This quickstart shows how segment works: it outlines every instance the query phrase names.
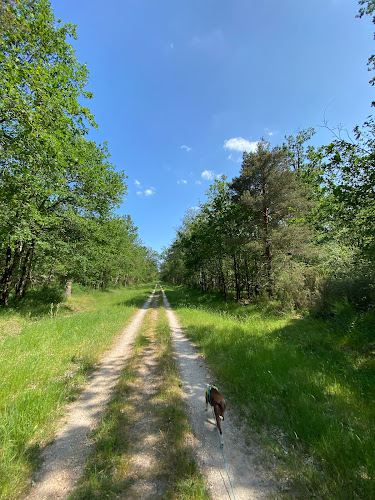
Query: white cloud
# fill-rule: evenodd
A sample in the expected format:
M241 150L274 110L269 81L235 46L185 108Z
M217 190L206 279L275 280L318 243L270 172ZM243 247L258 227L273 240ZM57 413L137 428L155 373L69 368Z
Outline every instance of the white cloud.
M180 180L179 181L178 179L177 184L187 184L188 181L184 179Z
M270 129L266 128L265 131L266 134L271 137L275 135L276 133L277 135L277 132L269 130Z
M226 149L243 152L245 151L248 152L256 152L258 142L251 142L241 137L235 137L237 138L232 138L224 142L224 148Z
M216 175L216 179L218 179L218 180L222 178L223 174L221 173Z
M136 194L138 195L142 195L142 191L137 191Z
M169 46L171 49L175 49L173 48L175 47L173 42L171 42Z
M184 145L181 146L181 149L183 149L187 151L188 152L190 152L192 148L184 144Z
M227 159L230 160L232 159L232 154L228 155Z
M154 187L150 187L150 188L145 190L144 194L147 196L150 196L154 194L155 193L155 189Z
M200 180L196 180L196 184L198 185L202 184Z
M204 170L201 174L202 179L207 180L212 180L215 176L214 172L209 170Z
M136 186L140 186L141 184L136 178L134 182L134 183Z

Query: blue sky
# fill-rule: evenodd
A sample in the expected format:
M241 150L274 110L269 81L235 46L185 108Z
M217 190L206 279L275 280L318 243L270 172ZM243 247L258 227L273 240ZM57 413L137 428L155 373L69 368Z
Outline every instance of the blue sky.
M216 176L224 174L231 178L239 174L242 149L251 149L263 135L274 145L283 143L284 135L295 134L299 129L313 126L318 131L313 140L316 145L329 143L333 135L323 127L324 116L332 127L341 124L350 130L357 124L361 124L371 112L370 104L374 97L374 89L368 82L372 74L367 71L367 59L374 51L373 26L369 17L355 19L358 8L356 0L113 0L106 3L101 0L51 0L56 17L78 25L78 40L72 42L79 60L87 63L90 73L89 89L95 96L88 104L99 125L99 131L90 135L97 142L108 141L112 163L127 174L128 192L118 213L131 215L145 244L157 251L170 244L186 210L205 200L205 192Z

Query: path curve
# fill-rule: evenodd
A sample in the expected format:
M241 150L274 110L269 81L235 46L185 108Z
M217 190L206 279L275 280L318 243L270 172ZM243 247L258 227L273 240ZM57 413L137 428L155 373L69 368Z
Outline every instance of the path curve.
M224 464L217 432L215 422L211 411L205 412L205 397L206 383L213 383L204 361L184 334L163 290L162 289L164 303L172 335L173 347L182 382L189 415L195 438L195 452L206 479L207 488L212 498L216 500L226 500L233 497ZM260 450L256 447L247 446L239 425L230 407L227 408L223 425L224 454L235 495L236 500L264 499L276 491L275 486L260 465L256 465L260 456Z
M76 483L84 472L85 462L91 450L92 444L90 435L97 426L101 415L112 397L112 393L127 360L131 353L131 347L154 295L155 289L141 309L136 312L131 321L123 331L120 337L112 349L102 360L98 370L92 376L89 383L75 402L69 406L66 424L59 430L52 445L46 448L42 456L44 462L35 475L32 488L25 500L63 500L74 490Z

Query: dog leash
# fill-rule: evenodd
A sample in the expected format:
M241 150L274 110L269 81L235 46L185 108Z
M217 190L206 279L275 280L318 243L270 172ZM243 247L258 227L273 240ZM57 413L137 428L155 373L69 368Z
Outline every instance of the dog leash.
M229 474L228 468L226 462L223 449L223 446L218 428L213 410L212 405L211 407L212 413L216 428L218 434L219 444L220 442L220 447L222 454L225 467L228 478L231 488L234 500L236 500L235 493L234 495L234 490L232 484Z

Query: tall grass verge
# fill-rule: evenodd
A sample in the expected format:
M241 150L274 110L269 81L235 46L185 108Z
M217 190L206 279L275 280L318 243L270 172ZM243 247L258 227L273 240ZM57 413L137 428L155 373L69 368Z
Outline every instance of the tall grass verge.
M31 473L37 464L40 451L51 438L56 427L57 420L62 416L66 403L75 398L102 353L111 346L115 336L120 332L138 307L142 305L153 289L151 285L120 289L104 292L79 293L63 304L51 302L49 308L35 305L39 312L34 316L31 310L24 307L0 311L0 499L19 498L21 493L27 486Z
M217 296L177 287L165 286L166 293L186 332L204 354L219 384L224 388L226 395L241 411L252 428L259 433L273 454L280 458L280 477L289 477L291 491L283 493L284 497L335 499L375 499L375 380L374 331L369 324L375 318L371 312L356 321L342 314L333 321L323 321L309 316L301 317L291 314L281 317L252 306L245 307L221 301Z

